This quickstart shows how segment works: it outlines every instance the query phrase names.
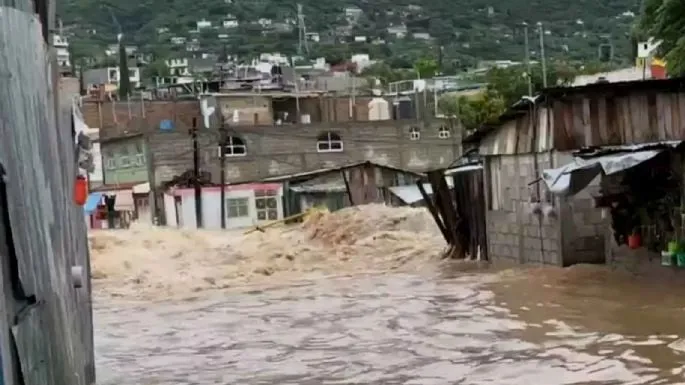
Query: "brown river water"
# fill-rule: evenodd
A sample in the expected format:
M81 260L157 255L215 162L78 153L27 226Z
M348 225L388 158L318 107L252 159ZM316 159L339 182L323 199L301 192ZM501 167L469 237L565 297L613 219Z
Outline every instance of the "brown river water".
M425 212L417 209L393 209L373 206L310 218L304 225L245 236L236 232L190 232L145 228L97 233L91 236L95 290L96 355L99 385L180 384L497 384L685 384L685 292L685 288L661 282L650 282L602 267L492 269L479 262L445 262L438 258L442 242Z

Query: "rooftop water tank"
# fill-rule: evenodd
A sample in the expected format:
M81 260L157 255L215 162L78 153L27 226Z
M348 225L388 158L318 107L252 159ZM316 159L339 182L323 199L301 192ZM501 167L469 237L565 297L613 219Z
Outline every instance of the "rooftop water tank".
M388 101L383 98L379 97L374 97L368 104L368 112L369 120L373 121L384 120L390 120L390 110Z
M415 114L412 100L408 97L405 96L395 99L394 106L394 120L415 119Z

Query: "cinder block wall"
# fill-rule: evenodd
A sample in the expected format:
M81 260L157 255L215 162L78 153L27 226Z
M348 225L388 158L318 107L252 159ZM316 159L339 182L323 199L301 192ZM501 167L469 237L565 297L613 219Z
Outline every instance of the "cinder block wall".
M561 217L561 233L563 252L563 261L565 266L580 263L605 263L605 235L607 227L610 227L610 219L603 216L601 208L595 208L593 197L600 195L600 186L601 176L598 176L584 189L574 196L560 199ZM572 162L572 156L568 153L555 153L555 167L559 167Z
M529 184L538 178L535 169L535 156L530 154L487 157L486 164L485 190L488 201L486 220L488 235L488 249L491 260L508 262L540 264L561 265L560 230L559 219L543 218L530 214L530 198L536 194L537 184ZM490 182L495 170L488 164L492 162L500 162L501 206L494 210L491 201L493 192ZM550 167L551 161L549 154L538 154L537 161L539 171ZM546 195L546 185L540 184L540 190L543 201ZM553 200L552 204L558 207L558 202Z

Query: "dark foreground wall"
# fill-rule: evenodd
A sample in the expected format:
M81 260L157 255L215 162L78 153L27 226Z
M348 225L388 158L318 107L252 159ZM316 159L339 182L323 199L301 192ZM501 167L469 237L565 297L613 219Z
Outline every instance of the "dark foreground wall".
M82 209L73 203L73 188L76 169L73 140L70 127L65 125L64 109L57 109L56 87L48 48L45 42L43 23L35 13L20 11L16 0L0 0L0 163L5 170L4 183L0 184L0 204L0 312L0 349L5 384L47 385L78 385L94 383L92 336L92 313L90 305L86 232ZM83 287L75 288L71 271L75 265L84 267Z

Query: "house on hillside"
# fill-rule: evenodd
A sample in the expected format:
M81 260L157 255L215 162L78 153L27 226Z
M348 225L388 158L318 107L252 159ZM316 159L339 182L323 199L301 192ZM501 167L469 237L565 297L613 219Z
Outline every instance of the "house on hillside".
M484 160L484 191L487 201L486 219L488 234L488 255L493 260L566 266L578 263L612 263L626 260L618 257L619 244L624 237L616 237L611 225L612 210L602 206L600 197L607 195L610 187L606 183L607 168L599 169L600 165L610 163L614 165L613 174L625 176L625 169L637 166L650 158L642 152L649 150L650 143L685 140L685 80L680 79L588 84L580 87L547 89L536 98L527 98L509 109L495 125L484 128L464 139L466 144L477 147ZM614 146L611 154L636 152L626 158L629 162L604 157L606 152L589 150ZM593 173L578 173L578 169L598 171ZM637 144L647 145L647 150L640 150ZM572 186L558 187L565 182ZM658 149L664 152L663 143Z

